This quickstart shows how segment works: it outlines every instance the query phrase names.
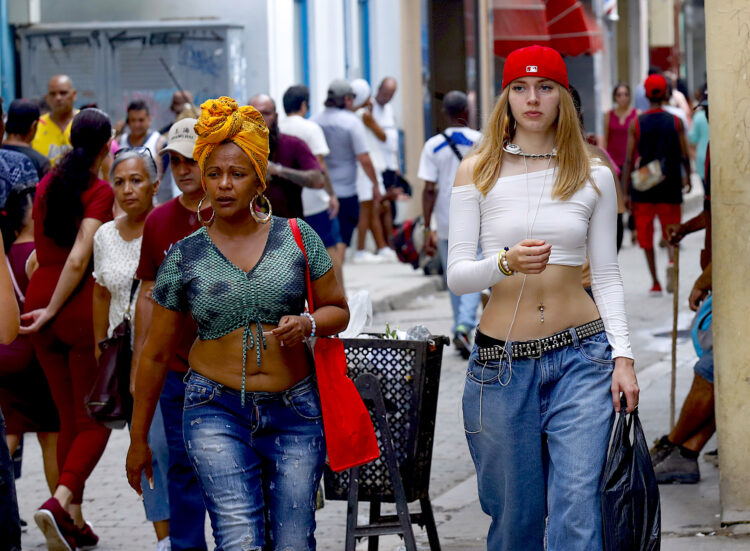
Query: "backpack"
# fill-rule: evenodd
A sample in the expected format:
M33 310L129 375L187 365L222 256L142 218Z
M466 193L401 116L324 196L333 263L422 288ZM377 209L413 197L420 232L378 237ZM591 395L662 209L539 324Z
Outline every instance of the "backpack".
M424 246L424 223L422 217L419 216L413 219L405 221L398 229L394 230L393 239L393 244L397 255L400 261L412 265L415 270L420 266L420 256Z
M713 349L712 316L712 294L704 300L695 316L691 330L691 335L696 353L700 357Z

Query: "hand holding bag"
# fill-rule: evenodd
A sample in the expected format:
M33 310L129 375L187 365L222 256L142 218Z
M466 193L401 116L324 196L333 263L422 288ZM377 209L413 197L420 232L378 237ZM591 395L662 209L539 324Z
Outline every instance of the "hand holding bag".
M621 410L615 428L600 487L604 547L605 551L658 551L660 547L661 528L659 490L637 409L630 414L630 419L626 421L626 404L623 396L621 403ZM631 427L633 434L632 444L630 438Z
M112 336L99 343L102 353L98 361L98 373L93 385L85 399L86 412L90 418L112 429L121 429L130 421L132 414L133 400L129 390L132 355L131 340L131 307L134 296L140 280L134 279L131 286L129 306L123 320L113 331Z
M321 403L329 467L337 472L365 464L379 457L380 453L374 428L368 411L352 380L347 375L346 359L343 342L335 337L318 337L314 347L315 369ZM296 241L307 262L307 256L301 234L295 219L290 219L289 224ZM311 314L314 310L309 264L306 269L308 310Z

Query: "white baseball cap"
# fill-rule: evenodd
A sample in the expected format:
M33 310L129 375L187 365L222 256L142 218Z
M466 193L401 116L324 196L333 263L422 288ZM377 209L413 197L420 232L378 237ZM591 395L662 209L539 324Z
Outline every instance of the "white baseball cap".
M193 159L193 152L197 137L194 127L197 122L196 118L184 118L174 123L169 129L167 146L160 151L159 155L172 151L181 155L186 158Z
M360 78L355 80L351 82L351 86L354 92L355 97L353 103L355 107L359 107L363 105L371 95L371 88L369 84L366 80Z

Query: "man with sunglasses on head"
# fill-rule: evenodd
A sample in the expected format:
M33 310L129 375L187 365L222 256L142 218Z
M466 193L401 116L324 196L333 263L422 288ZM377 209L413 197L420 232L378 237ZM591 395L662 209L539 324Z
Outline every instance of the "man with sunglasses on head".
M173 124L169 131L167 146L157 153L159 157L168 154L173 179L182 194L157 207L149 214L144 227L140 259L136 277L142 281L136 305L135 332L131 391L134 385L137 363L150 326L153 307L151 294L159 267L173 245L199 228L202 220L209 220L212 215L210 207L197 212L204 197L199 166L193 158L193 149L197 137L194 128L197 119L185 118ZM160 401L169 451L168 486L170 514L170 538L172 551L206 550L205 531L205 508L199 482L186 453L182 430L182 417L185 386L183 379L189 368L188 355L197 333L195 322L188 316L183 327L183 336L176 354L171 360Z

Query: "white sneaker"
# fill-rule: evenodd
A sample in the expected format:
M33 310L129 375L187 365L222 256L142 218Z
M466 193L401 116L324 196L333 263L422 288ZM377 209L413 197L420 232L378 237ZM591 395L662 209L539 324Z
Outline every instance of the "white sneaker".
M387 261L382 257L373 254L368 251L364 250L356 250L352 255L351 260L353 264L379 264L383 263Z
M167 537L157 542L156 551L171 551L171 542L169 537Z
M388 262L398 262L398 256L394 250L388 247L383 247L377 251L377 256L383 258Z

